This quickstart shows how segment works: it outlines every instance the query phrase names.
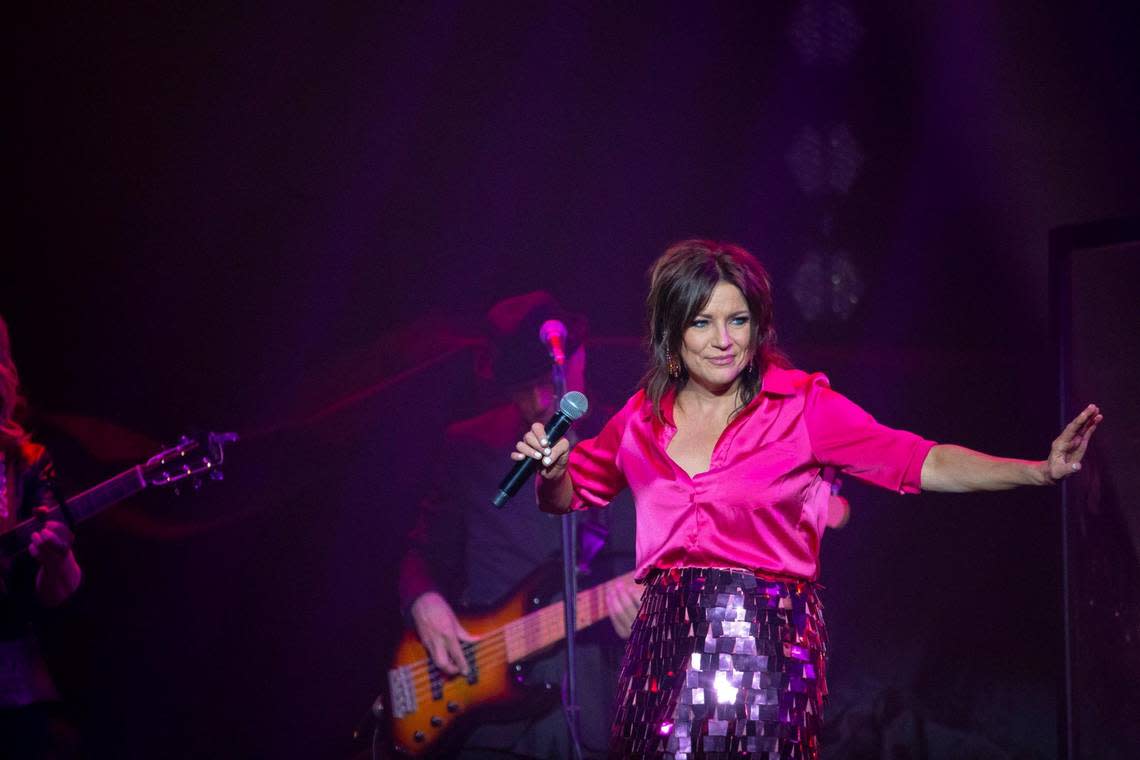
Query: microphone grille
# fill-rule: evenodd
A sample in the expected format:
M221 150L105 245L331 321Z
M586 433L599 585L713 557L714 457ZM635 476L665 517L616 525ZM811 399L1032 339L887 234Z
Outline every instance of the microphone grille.
M565 340L567 338L568 332L566 325L562 321L555 319L551 319L545 321L540 327L539 334L540 340L545 343L549 341L555 334Z
M588 408L588 401L586 397L583 393L576 391L572 391L565 394L560 401L559 406L560 412L572 420L577 420L587 412Z

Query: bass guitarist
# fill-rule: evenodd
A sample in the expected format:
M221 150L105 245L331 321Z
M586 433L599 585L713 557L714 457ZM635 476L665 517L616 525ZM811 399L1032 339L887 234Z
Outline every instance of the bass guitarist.
M500 301L487 313L488 351L479 359L479 374L510 400L476 417L450 426L436 455L439 464L431 492L423 500L399 570L399 597L423 644L443 675L468 674L470 668L461 643L475 638L459 623L452 603L484 608L509 595L524 579L547 561L556 566L560 548L560 522L537 511L533 489L526 486L506 508L498 511L489 504L506 463L502 453L534 419L547 419L555 407L548 352L539 339L540 326L550 318L567 324L567 389L583 389L585 364L585 318L567 313L549 293L538 291ZM579 634L578 694L583 752L587 756L601 756L606 745L622 637L627 637L640 599L640 587L628 581L607 585L605 601L613 626L597 626ZM557 705L538 715L528 715L506 722L481 722L467 738L459 757L568 757L567 730L561 709ZM630 503L610 513L609 522L587 521L579 526L579 565L590 564L590 571L580 582L582 589L632 569L633 511ZM527 683L548 684L553 692L562 688L564 651L558 649L536 662L526 675ZM552 574L554 591L560 575ZM579 425L588 431L589 418Z

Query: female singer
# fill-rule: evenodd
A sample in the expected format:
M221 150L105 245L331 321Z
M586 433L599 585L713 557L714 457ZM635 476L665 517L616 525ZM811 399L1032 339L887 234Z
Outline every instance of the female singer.
M623 660L610 751L614 757L654 758L729 753L736 757L818 758L821 714L826 693L826 633L815 583L830 489L820 472L826 467L897 492L997 490L1054 483L1078 471L1090 438L1103 416L1090 404L1062 431L1043 462L1000 458L888 428L831 388L825 376L794 370L776 346L770 280L758 260L737 245L690 239L670 247L651 269L648 300L650 365L640 389L597 435L570 450L566 440L550 446L541 423L534 423L510 457L540 459L539 507L552 514L605 505L628 486L636 502L638 576L646 587Z

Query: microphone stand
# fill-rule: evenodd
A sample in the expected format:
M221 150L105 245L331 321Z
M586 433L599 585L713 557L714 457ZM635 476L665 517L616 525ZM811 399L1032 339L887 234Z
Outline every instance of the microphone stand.
M563 572L564 616L566 639L566 669L564 679L563 706L573 760L582 760L579 727L579 707L577 699L576 672L577 655L576 650L577 544L577 512L571 512L563 516L561 525ZM554 362L552 366L552 377L555 399L560 399L566 392L564 367Z

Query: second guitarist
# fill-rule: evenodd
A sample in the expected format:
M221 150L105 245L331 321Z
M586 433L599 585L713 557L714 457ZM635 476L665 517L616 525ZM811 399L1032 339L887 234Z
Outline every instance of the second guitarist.
M62 705L39 648L32 625L45 609L57 606L74 594L82 575L71 549L73 534L66 524L49 518L31 536L29 551L11 559L0 558L0 735L3 739L0 754L17 757L70 757L74 751L69 731L59 729L64 720ZM34 515L37 508L56 504L49 485L52 477L51 461L43 447L31 442L14 415L20 397L18 377L11 356L6 323L0 317L0 532Z
M500 301L487 314L490 351L482 358L482 373L509 400L477 417L451 425L436 456L438 464L432 490L422 502L399 573L399 592L404 611L409 614L425 647L444 674L467 673L461 642L471 638L456 619L453 605L487 605L502 598L538 567L559 555L560 522L537 511L532 487L525 487L506 509L495 510L488 501L509 461L503 456L530 420L548 417L555 401L549 379L549 359L537 335L543 321L561 319L568 327L567 389L582 389L585 369L584 319L567 313L549 293L535 292ZM613 626L599 625L580 635L578 684L583 751L588 756L602 756L607 745L617 665L640 598L641 588L630 583L614 584L606 600ZM569 756L565 724L559 708L543 714L481 725L468 737L461 758L504 757L504 752L540 758ZM590 563L589 578L581 579L583 588L633 569L633 508L628 504L613 510L598 511L580 524L580 559ZM527 681L561 687L564 652L559 648L533 665L526 674Z

